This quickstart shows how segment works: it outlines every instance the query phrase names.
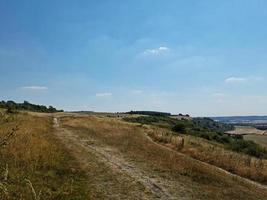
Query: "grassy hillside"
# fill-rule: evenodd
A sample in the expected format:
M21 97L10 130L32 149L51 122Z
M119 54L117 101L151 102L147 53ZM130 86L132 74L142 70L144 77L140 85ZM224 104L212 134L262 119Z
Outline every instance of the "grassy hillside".
M267 154L264 148L251 141L246 141L239 137L234 138L220 132L232 127L230 126L211 121L208 119L204 119L200 121L197 118L197 121L179 120L159 117L141 116L136 117L128 117L123 119L129 122L141 123L143 127L147 127L143 124L151 125L149 127L148 135L156 141L188 155L199 160L212 164L239 175L254 180L267 184L267 160L265 159Z
M115 115L76 113L58 113L54 114L21 112L8 114L4 111L0 111L0 199L6 200L13 199L32 200L67 199L164 199L232 199L264 199L267 195L266 188L231 175L213 166L217 165L242 176L265 183L267 179L267 166L266 161L237 153L225 149L223 144L187 134L174 133L171 129L174 124L162 117L160 123L154 119L147 125L138 123L126 122L120 117L128 115ZM59 126L53 128L53 122L56 117ZM199 160L213 164L211 165L198 161Z
M260 158L267 158L267 152L264 148L253 142L249 141L243 140L242 136L235 136L235 137L225 134L225 132L233 129L234 127L232 125L216 122L211 119L207 118L195 118L192 120L179 120L163 116L157 117L159 116L141 116L137 117L128 117L124 118L125 121L138 123L145 124L149 124L156 125L160 127L166 128L173 131L173 134L177 133L190 135L203 138L208 140L217 142L223 144L226 149L230 149L234 151L243 153Z
M0 200L19 199L27 200L56 199L86 199L86 192L84 174L79 168L75 160L53 135L52 118L48 116L39 117L30 115L25 113L11 114L6 114L3 112L0 113L0 171Z
M266 189L261 189L254 185L233 177L225 173L210 165L207 165L192 159L185 154L181 154L173 148L170 143L165 142L165 147L151 141L146 135L148 135L156 141L155 137L162 138L168 131L164 128L160 128L153 125L141 125L120 121L120 118L115 117L108 117L97 115L82 115L80 116L75 115L60 117L64 128L78 136L83 141L88 141L88 144L93 146L94 149L102 148L109 156L109 160L115 157L121 157L126 160L130 164L127 170L137 168L142 169L142 173L152 177L163 185L167 191L175 197L174 199L236 199L264 199L267 194ZM184 150L188 150L189 146L186 144ZM177 140L177 144L180 138L172 138ZM210 147L213 144L208 143ZM203 150L202 147L197 150ZM186 143L189 142L186 138ZM109 155L112 151L112 156ZM201 144L194 144L192 146Z

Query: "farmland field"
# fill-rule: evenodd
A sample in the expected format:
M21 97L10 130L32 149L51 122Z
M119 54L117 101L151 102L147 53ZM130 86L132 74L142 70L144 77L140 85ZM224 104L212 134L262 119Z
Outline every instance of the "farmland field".
M227 133L235 135L247 135L251 134L251 135L253 134L262 135L266 133L266 131L260 130L255 128L251 126L235 126L235 129L231 131L228 131Z
M267 135L262 135L248 134L250 135L245 135L244 138L246 140L250 140L255 142L267 148Z

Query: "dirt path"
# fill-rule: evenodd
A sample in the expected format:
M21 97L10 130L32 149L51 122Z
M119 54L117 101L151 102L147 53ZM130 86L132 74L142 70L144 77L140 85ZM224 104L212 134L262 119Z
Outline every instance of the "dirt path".
M93 153L97 158L100 162L107 166L113 171L128 177L135 183L141 184L145 189L144 191L146 191L142 196L143 199L162 199L164 200L175 199L164 187L156 177L150 178L152 177L147 176L145 172L141 169L137 167L132 163L130 163L124 159L122 155L119 154L113 149L103 146L96 141L92 139L88 138L84 139L80 138L77 134L75 134L70 130L67 129L60 126L60 120L54 117L53 122L53 126L56 130L57 136L65 143L70 150L76 150L73 148L82 148L88 152ZM77 154L77 159L84 165L88 164L85 157L84 159L81 154ZM149 193L154 194L149 196Z
M186 200L191 199L240 199L241 196L247 199L265 199L266 187L262 185L230 173L224 170L200 161L194 159L155 142L143 132L139 132L132 127L124 126L105 119L92 117L83 119L67 118L57 116L53 121L56 135L75 157L79 164L88 173L88 180L92 180L88 187L92 187L93 192L99 192L101 197L88 198L91 199L172 199ZM154 164L155 159L157 164ZM105 126L101 126L105 123Z

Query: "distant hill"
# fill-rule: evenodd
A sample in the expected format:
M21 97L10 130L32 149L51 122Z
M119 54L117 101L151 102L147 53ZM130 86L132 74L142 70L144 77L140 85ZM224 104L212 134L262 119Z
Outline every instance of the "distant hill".
M247 123L256 124L267 123L267 116L228 116L224 117L211 117L211 119L212 119L219 122L234 124Z
M37 112L53 113L56 112L63 112L63 110L58 110L55 108L51 106L47 107L43 105L38 105L30 103L26 101L25 101L22 103L17 103L13 101L0 101L0 108L6 109L10 112L12 112L16 110L21 110Z

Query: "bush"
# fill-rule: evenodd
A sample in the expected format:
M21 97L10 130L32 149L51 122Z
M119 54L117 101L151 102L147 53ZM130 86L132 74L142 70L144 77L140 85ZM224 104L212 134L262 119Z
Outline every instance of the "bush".
M230 144L229 148L232 150L243 153L256 157L261 158L267 158L267 150L259 145L252 141L248 141L241 139L234 139Z
M220 142L226 144L226 143L230 143L231 141L231 137L227 135L224 135L220 137Z
M181 123L177 123L172 129L172 131L185 134L186 133L187 133L185 124Z
M14 114L18 113L15 107L13 106L8 105L6 111L7 114Z

